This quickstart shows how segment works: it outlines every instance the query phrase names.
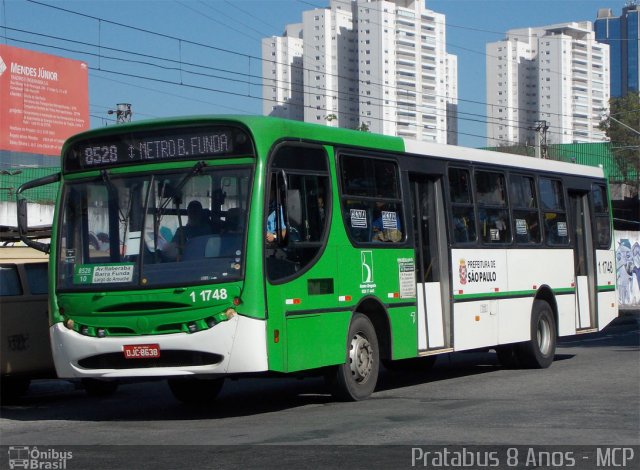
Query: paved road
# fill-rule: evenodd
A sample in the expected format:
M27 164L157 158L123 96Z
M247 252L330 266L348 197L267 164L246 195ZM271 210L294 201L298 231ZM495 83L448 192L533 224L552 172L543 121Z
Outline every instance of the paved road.
M188 408L175 401L164 381L122 385L115 395L105 398L91 398L65 381L42 381L33 384L28 395L19 403L1 408L0 429L2 445L160 445L294 444L503 445L640 445L640 329L637 315L626 317L600 333L565 339L559 344L555 363L547 370L508 370L499 366L493 353L454 354L440 357L432 371L425 375L383 371L378 390L368 401L354 403L334 403L319 379L271 379L228 381L214 407L207 409Z

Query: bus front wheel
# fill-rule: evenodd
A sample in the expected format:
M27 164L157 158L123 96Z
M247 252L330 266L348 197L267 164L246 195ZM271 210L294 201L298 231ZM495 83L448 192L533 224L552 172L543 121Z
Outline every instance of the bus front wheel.
M347 359L345 363L336 367L335 374L329 379L333 395L339 399L349 401L357 401L365 399L373 393L378 379L380 357L378 341L375 330L369 318L359 312L353 316L349 329L347 347Z
M177 378L168 380L169 388L176 399L186 404L193 405L203 405L212 404L224 385L224 378L205 379L203 378Z
M524 367L531 368L546 368L550 366L554 360L556 345L556 327L553 312L549 304L543 300L535 300L533 305L531 319L531 340L519 345L518 358Z

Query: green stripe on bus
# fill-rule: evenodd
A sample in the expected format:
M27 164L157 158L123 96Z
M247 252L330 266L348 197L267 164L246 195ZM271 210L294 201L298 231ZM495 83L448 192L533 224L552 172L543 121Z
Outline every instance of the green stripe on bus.
M613 285L606 285L602 286L598 286L597 288L598 292L610 292L615 291L615 286Z
M468 294L460 294L452 296L454 300L469 300L492 299L499 299L534 296L537 291L535 290L525 290L521 291L491 292ZM558 288L556 289L552 289L553 293L557 295L571 294L575 293L575 288Z

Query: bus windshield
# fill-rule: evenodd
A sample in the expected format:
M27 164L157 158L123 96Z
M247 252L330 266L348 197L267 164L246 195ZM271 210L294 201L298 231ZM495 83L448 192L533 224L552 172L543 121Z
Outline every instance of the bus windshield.
M161 173L114 175L103 170L100 178L67 183L64 187L59 239L58 288L63 290L90 289L96 290L139 287L143 288L171 285L224 282L240 279L243 272L246 219L252 169L245 167L217 168L198 163L190 168Z

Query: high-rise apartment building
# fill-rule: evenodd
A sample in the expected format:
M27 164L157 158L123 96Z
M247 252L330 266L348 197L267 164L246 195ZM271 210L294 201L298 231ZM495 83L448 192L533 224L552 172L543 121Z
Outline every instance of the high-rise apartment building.
M440 143L457 143L457 58L445 50L445 16L426 9L423 0L331 0L329 8L304 11L301 33L303 53L299 56L279 55L284 61L274 61L283 38L274 37L263 40L263 114L284 116L283 109L287 105L288 117L304 115L304 121L349 128L365 127L374 132ZM280 81L292 76L292 71L280 74L279 69L295 63L295 59L302 60L303 102L293 100L288 93L296 87ZM280 89L286 90L284 94L277 94ZM290 111L295 104L297 111ZM285 36L290 36L288 27Z
M304 112L303 66L302 61L303 53L302 24L291 24L286 27L285 34L281 37L266 38L262 40L263 74L263 113L279 117L297 120L304 120Z
M489 146L535 144L535 127L543 120L547 125L546 139L548 143L596 142L606 140L606 134L598 128L602 111L609 106L609 47L596 42L591 22L573 22L542 27L509 30L505 40L487 44L487 66L486 70L487 88L487 133Z
M611 97L623 97L629 92L640 92L640 5L634 1L627 4L622 10L622 16L615 17L611 9L599 9L594 27L597 41L608 44L610 48Z

